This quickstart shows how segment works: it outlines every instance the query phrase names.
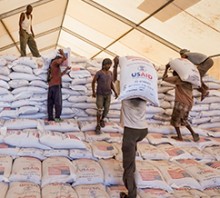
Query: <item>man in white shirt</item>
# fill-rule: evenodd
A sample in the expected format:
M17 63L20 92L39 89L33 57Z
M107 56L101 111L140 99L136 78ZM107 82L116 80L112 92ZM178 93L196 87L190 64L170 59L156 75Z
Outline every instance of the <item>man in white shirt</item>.
M123 180L124 184L128 191L128 195L122 191L120 194L120 198L136 198L137 194L137 189L134 175L136 167L135 163L135 159L137 147L137 143L145 138L148 132L147 124L146 119L146 101L142 99L138 98L132 98L134 99L123 100L121 110L121 123L124 128L122 144L123 162L124 173L123 174ZM119 62L118 57L115 57L114 61L114 65L113 76L115 82L117 79L117 69Z
M26 56L26 47L27 43L31 52L34 57L40 57L39 51L38 51L36 43L34 39L34 33L32 27L32 17L33 19L32 13L31 15L33 9L31 5L29 5L26 7L26 11L25 13L21 13L19 23L19 30L20 42L20 46L21 56Z

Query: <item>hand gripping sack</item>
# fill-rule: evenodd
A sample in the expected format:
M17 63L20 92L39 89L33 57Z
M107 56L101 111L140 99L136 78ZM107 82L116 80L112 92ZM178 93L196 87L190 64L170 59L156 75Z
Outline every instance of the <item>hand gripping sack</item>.
M184 81L188 82L198 87L201 87L201 83L200 76L199 72L196 66L187 59L183 58L177 58L170 61L169 64L171 68L171 69L175 70L183 82Z
M158 106L159 105L158 96L157 79L158 79L156 70L155 69L153 64L146 59L140 57L128 56L124 56L126 57L121 57L119 58L120 72L120 91L119 100L129 99L138 97L151 102L152 103Z

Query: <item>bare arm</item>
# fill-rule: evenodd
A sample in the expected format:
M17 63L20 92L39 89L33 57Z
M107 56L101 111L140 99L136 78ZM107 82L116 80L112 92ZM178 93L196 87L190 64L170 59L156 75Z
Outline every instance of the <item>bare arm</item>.
M59 49L59 52L62 57L61 58L61 63L62 63L67 59L62 49Z
M33 36L34 37L35 37L32 26L32 21L33 17L34 16L30 15L31 19L31 22L30 29Z
M62 63L67 59L62 49L59 49L59 53L62 55L61 59L61 63ZM69 66L67 66L65 70L61 73L61 75L62 77L65 73L66 75L66 72L70 69L72 68Z
M112 81L111 86L111 88L113 91L115 95L115 98L119 97L118 96L117 91L116 93L115 87Z
M168 68L169 70L170 66L171 65L167 64L163 75L162 80L164 80L164 78L168 77L168 73L167 75L168 71Z
M172 84L181 84L182 83L181 79L177 76L170 76L172 77L167 77L163 78L164 81Z
M95 86L95 84L97 80L97 76L95 75L92 82L92 96L95 97L96 97Z
M19 21L19 31L20 29L19 33L21 33L22 29L22 22L23 22L25 18L25 14L23 13L21 13Z
M66 74L67 71L71 69L70 65L69 67L68 65L65 70L61 73L61 77L62 76L65 74Z
M120 57L116 56L113 61L114 61L113 70L113 81L114 83L117 79L117 70L119 62L119 58Z

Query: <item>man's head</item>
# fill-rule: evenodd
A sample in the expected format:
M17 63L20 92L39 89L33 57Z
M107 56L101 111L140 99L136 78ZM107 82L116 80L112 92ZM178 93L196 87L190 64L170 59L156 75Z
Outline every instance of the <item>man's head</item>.
M112 60L108 58L105 58L102 63L102 69L109 70L112 64Z
M30 5L29 4L26 8L26 12L27 14L31 14L31 13L33 9L34 8Z
M186 58L186 53L191 52L189 50L185 49L181 49L179 53L182 58Z

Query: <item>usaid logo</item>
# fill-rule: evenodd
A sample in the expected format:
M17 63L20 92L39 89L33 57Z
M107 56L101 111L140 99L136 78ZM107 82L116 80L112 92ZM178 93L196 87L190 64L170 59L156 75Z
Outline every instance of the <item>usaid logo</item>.
M146 71L146 70L145 66L140 66L136 69L139 71Z
M136 69L139 71L131 73L132 78L147 78L148 80L152 80L153 78L153 76L147 72L147 70L145 66L140 66Z

